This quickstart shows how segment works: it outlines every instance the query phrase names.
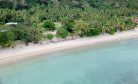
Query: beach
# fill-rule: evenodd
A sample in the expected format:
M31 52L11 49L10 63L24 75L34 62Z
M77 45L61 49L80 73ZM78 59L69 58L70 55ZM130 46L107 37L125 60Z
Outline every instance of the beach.
M0 64L5 64L21 60L29 58L36 56L40 56L40 54L43 54L52 52L62 50L74 48L85 46L91 46L106 42L109 42L122 40L131 38L138 37L138 28L134 29L136 30L130 30L116 33L115 35L104 34L102 35L92 37L88 37L80 38L72 40L64 41L56 43L52 43L46 44L48 43L36 44L32 44L28 46L24 47L15 47L14 49L10 48L4 49L0 49Z

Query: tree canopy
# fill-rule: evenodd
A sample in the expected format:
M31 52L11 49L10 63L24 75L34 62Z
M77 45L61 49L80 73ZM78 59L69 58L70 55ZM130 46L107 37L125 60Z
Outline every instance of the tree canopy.
M102 33L107 33L112 35L113 34L118 31L124 31L132 29L134 29L138 23L137 24L138 12L138 0L0 0L0 45L4 47L6 47L11 46L13 42L17 40L21 40L28 44L28 42L32 42L37 43L41 40L42 40L44 36L43 32L51 32L56 30L57 31L57 35L61 38L65 38L70 35L73 36L73 35L80 36L93 36L98 35ZM8 27L7 28L5 24L9 22L16 22L19 24L16 26L12 26ZM58 28L55 27L57 27L55 23L59 23L63 25ZM50 35L49 35L45 37L49 39L50 40L54 36Z

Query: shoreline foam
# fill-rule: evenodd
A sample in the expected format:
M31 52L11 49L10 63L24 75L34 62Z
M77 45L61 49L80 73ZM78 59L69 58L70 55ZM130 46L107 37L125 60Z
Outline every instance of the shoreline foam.
M138 37L138 28L134 29L136 30L131 30L117 33L114 35L107 35L109 34L103 35L92 37L86 37L73 40L60 42L58 43L42 44L36 44L32 45L22 48L8 49L4 49L0 50L0 65L4 64L8 64L9 62L9 64L13 62L25 59L37 56L37 55L44 54L56 51L68 49L75 48L83 46L87 46L91 45L92 46L96 44L107 42L117 41L121 40L126 39L137 37Z

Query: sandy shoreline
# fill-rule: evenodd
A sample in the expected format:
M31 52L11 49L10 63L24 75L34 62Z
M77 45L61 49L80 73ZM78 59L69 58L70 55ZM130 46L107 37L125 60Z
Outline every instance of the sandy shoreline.
M43 44L36 44L28 46L23 48L7 49L1 49L0 52L0 64L5 64L20 60L25 59L36 56L36 55L43 54L56 51L61 50L73 48L84 46L87 46L92 45L90 46L97 44L107 42L116 41L126 39L137 37L138 37L138 28L134 29L136 30L131 30L118 33L117 33L114 35L107 35L109 34L92 37L90 37L80 38L75 40L65 41L57 43Z

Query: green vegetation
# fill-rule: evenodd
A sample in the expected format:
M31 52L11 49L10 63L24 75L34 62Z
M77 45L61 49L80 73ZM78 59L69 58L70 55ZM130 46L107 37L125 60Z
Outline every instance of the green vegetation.
M76 20L75 23L75 25L73 29L75 35L79 35L90 32L91 28L89 26L88 22L81 20Z
M138 17L138 0L0 0L0 45L3 47L10 47L16 40L20 40L25 42L26 46L30 42L38 43L45 37L50 40L54 39L53 38L53 35L49 35L44 36L43 32L50 32L57 31L57 35L56 36L63 39L69 36L78 36L82 37L87 36L93 36L98 35L102 33L108 33L112 35L116 33L114 32L120 31L124 31L128 30L133 29L136 27L136 22L135 24L134 19ZM16 22L19 24L17 25L11 26L7 26L5 25L9 22Z
M4 48L12 46L13 42L14 42L14 38L15 36L13 32L9 31L5 32L1 32L0 35L0 44L2 47L3 48Z
M15 31L13 31L16 37L15 36L15 40L19 40L24 41L27 46L28 44L28 42L32 42L37 43L42 39L44 38L43 31L41 28L34 28L26 26L20 25L18 26L14 29L13 30Z
M53 21L49 20L48 20L43 23L43 27L47 30L52 30L53 32L56 28L55 27L55 23Z
M47 39L52 41L52 40L54 37L54 35L52 34L47 34Z
M68 35L68 31L64 28L60 28L57 32L57 37L62 38L66 38Z

